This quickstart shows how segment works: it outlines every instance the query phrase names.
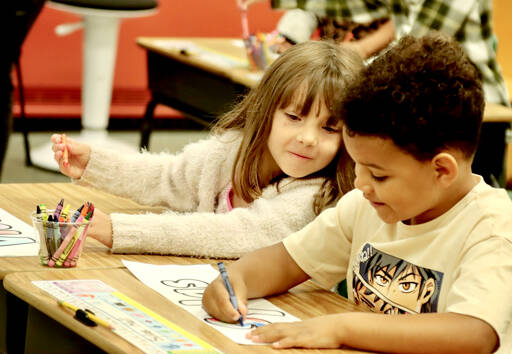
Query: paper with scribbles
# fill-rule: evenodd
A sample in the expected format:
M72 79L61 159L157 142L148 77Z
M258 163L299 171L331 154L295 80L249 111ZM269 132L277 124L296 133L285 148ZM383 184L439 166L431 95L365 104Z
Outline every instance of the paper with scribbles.
M249 311L243 326L237 323L233 324L219 321L212 317L201 306L203 292L208 284L218 276L219 272L209 264L193 265L158 265L122 260L126 267L140 280L145 284L161 294L175 304L186 310L202 321L214 328L235 342L241 344L257 344L245 338L246 333L253 328L276 322L288 322L300 320L264 299L255 299L248 302Z

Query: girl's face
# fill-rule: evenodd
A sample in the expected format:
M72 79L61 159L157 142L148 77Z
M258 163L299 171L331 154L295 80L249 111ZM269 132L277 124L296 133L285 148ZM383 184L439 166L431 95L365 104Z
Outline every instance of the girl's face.
M329 164L337 154L342 142L342 126L340 122L332 123L328 121L331 115L322 99L316 99L307 115L301 115L300 108L294 102L286 107L277 109L274 114L271 130L267 144L268 157L265 162L266 176L274 177L282 173L292 177L299 178L307 176L321 170Z

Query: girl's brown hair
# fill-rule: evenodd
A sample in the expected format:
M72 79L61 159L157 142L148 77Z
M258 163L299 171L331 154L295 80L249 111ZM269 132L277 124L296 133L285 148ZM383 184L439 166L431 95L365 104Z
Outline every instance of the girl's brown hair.
M265 186L261 186L258 175L270 133L274 114L277 109L286 107L296 98L302 98L302 104L296 104L302 114L308 114L316 99L322 99L330 112L334 112L348 83L363 66L362 59L353 51L327 41L308 41L294 46L284 52L266 71L258 86L250 91L231 111L222 116L213 128L214 133L220 133L232 129L239 129L243 136L232 173L232 181L234 192L249 203L260 196ZM317 215L326 207L339 199L341 195L353 188L354 172L353 162L342 146L329 166L305 178L322 177L326 179L314 200L314 211ZM333 117L336 121L339 117Z

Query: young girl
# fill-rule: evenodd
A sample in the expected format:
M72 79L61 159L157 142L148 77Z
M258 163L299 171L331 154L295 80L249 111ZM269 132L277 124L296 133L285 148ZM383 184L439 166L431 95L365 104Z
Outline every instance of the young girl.
M249 251L278 242L291 233L302 228L324 209L334 204L341 195L353 188L353 164L343 148L341 122L331 114L347 84L363 66L362 61L357 54L330 43L317 41L302 43L285 52L268 68L261 81L234 109L220 118L209 138L186 146L180 154L125 154L67 140L68 162L64 165L62 135L52 135L54 156L62 173L74 179L76 183L90 186L152 206L165 206L169 210L162 214L105 214L97 210L87 234L108 246L116 253L151 253L236 258Z

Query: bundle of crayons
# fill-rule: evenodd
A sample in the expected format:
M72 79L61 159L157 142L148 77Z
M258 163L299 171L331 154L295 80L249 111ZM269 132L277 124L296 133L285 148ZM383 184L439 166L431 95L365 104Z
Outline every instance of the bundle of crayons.
M76 265L84 243L87 230L94 213L94 205L89 202L85 203L71 215L69 211L70 207L69 205L64 206L64 200L62 199L54 210L48 210L45 204L41 204L37 205L33 221L40 237L40 255L41 263L53 267L74 267Z
M278 55L273 49L278 43L282 42L282 37L277 36L273 33L261 33L261 32L254 35L250 35L246 38L243 39L247 54L248 60L252 71L262 70L266 69Z
M277 38L275 33L271 33L267 34L263 33L258 33L255 35L250 35L247 12L247 7L241 8L242 36L250 67L252 71L264 70L275 58L273 58L272 53L270 49L275 45ZM279 40L283 40L280 37Z

